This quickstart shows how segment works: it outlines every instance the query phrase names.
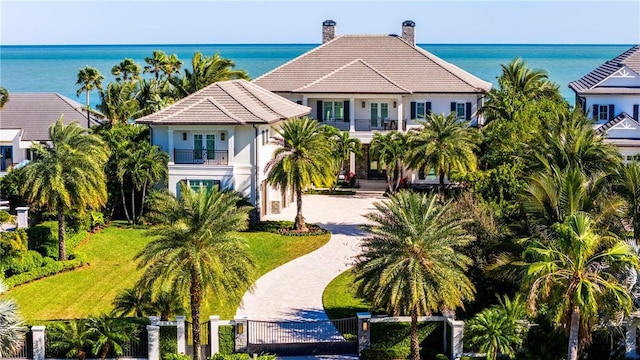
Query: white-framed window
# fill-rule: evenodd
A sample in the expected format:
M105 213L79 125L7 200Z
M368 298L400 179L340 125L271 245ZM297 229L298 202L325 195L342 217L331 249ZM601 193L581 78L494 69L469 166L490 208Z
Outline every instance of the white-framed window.
M467 118L466 115L466 104L464 103L456 103L456 107L457 119L459 120L463 120Z
M609 120L609 105L599 105L598 108L598 120Z
M344 102L340 101L323 101L323 120L344 120Z
M199 191L203 189L206 190L210 190L214 188L214 186L220 186L220 181L218 180L209 180L193 179L189 179L188 182L189 187L194 191Z

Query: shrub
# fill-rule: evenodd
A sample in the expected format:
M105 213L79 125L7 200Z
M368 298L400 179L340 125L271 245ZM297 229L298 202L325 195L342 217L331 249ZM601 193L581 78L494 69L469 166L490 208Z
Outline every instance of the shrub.
M72 270L86 264L86 257L80 253L75 253L73 259L64 261L54 261L51 259L47 260L45 257L44 266L36 268L20 274L9 277L5 280L5 284L9 288L48 276L56 274L60 272Z
M361 359L372 360L406 359L410 353L410 327L408 323L374 323L371 327L371 348L361 354ZM429 347L439 347L441 350L442 338L442 323L419 323L419 336L421 349L421 358L428 359L427 353L432 351Z
M8 211L0 210L0 223L5 223L12 222L14 221L14 217L7 212Z
M181 359L176 359L172 356L177 354L177 326L160 326L160 336L159 343L161 356L162 360L179 360Z
M435 360L449 360L448 356L445 355L441 353L440 353L435 356Z
M27 234L24 229L18 229L15 231L4 232L0 233L0 259L9 256L28 251L28 245Z
M191 360L191 356L184 354L168 353L170 354L162 355L162 359L165 360Z
M9 277L33 270L42 266L43 264L43 258L39 252L31 250L30 251L22 252L2 259L1 264L4 269L4 276Z
M219 352L222 354L232 354L235 349L234 330L234 326L230 325L223 325L219 327Z
M47 221L27 229L29 250L34 250L39 252L44 257L58 258L58 225L57 221ZM70 231L66 236L65 242L68 252L82 242L88 235L87 230L82 230L75 233Z
M245 353L239 353L227 354L217 353L206 360L248 360L253 358L249 354ZM263 360L276 360L278 356L271 354L260 354L256 359Z

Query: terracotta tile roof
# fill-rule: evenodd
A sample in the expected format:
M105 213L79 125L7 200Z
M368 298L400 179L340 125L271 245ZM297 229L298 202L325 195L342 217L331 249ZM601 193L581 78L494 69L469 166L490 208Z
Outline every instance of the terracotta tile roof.
M597 89L597 85L620 69L626 66L633 71L640 74L640 45L636 45L613 59L609 60L578 80L570 82L568 86L577 93L599 93L603 92L607 94L612 93L615 88L601 89Z
M155 113L136 120L136 123L147 124L177 124L194 125L199 124L234 125L257 123L271 123L288 118L307 115L310 111L308 107L296 104L245 80L231 80L212 84L198 91Z
M48 129L62 114L64 123L78 122L81 127L87 128L86 112L83 104L56 93L9 93L9 100L0 112L0 132L4 129L22 129L21 141L44 141L49 140L49 136ZM92 116L92 125L95 124Z
M254 80L256 84L275 92L301 92L306 86L313 90L313 85L322 83L322 79L332 79L338 90L330 92L362 92L362 87L356 80L337 84L339 78L348 79L361 70L371 78L365 80L375 86L368 89L367 93L383 93L389 88L389 83L413 93L474 93L490 91L491 83L482 80L420 48L412 45L397 36L387 35L343 35L313 49ZM386 78L387 82L381 82L379 77ZM372 72L377 73L378 78L372 77ZM365 71L364 67L368 67L372 71ZM321 86L328 87L329 81Z
M623 112L617 116L616 117L595 129L596 133L600 135L605 135L608 130L624 120L626 120L631 121L635 123L640 127L640 123L632 117L625 112Z

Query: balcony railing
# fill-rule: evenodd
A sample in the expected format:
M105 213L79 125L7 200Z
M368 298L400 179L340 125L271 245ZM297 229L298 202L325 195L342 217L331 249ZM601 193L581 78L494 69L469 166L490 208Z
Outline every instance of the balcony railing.
M174 164L194 164L217 165L228 165L228 150L205 150L183 149L174 149Z
M337 119L339 120L324 120L320 122L320 124L332 126L342 131L349 131L350 129L350 123L349 121L345 121L341 119Z
M358 131L386 130L398 130L398 120L369 119L355 119L355 130Z

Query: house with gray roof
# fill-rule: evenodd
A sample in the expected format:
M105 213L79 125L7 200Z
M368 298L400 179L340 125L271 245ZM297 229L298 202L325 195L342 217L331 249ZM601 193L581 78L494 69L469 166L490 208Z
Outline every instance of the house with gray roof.
M84 128L88 127L87 113L83 104L56 93L10 93L9 100L0 111L0 169L0 176L5 174L10 168L24 161L31 159L31 143L36 142L45 142L50 141L48 129L61 115L66 126L74 121ZM92 125L99 123L92 113L89 120Z
M640 119L639 115L640 99L640 45L636 45L614 58L602 64L595 69L578 80L570 82L569 87L576 93L576 106L580 106L585 113L590 114L597 126L596 131L606 137L606 141L617 145L626 161L633 160L640 152Z
M322 23L322 44L275 69L257 78L252 82L297 103L311 108L310 116L321 122L335 127L362 141L365 155L363 161L356 162L355 156L351 157L350 170L362 178L385 178L375 161L368 156L368 147L375 132L395 130L405 131L420 126L416 121L431 112L448 114L455 111L460 119L480 125L484 122L477 110L482 107L484 96L491 88L491 83L482 80L452 64L445 61L416 45L415 40L415 22L408 20L402 23L402 35L346 35L336 36L336 23L330 19ZM413 182L420 182L419 175L413 174Z
M308 115L311 108L297 104L245 80L232 80L212 84L153 114L137 119L136 123L151 126L151 143L158 146L169 154L169 190L178 195L179 182L186 182L192 189L207 188L215 186L234 189L244 195L258 210L260 216L278 212L290 203L293 196L291 192L281 191L267 184L264 168L271 159L276 146L270 143L271 129L286 119Z

